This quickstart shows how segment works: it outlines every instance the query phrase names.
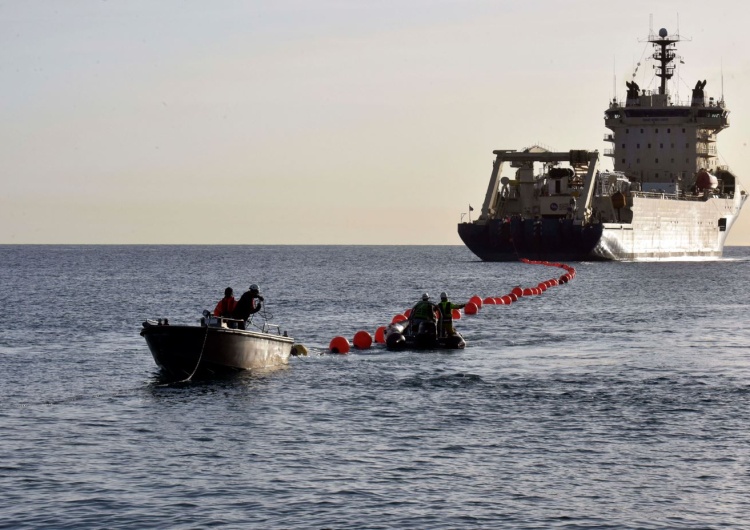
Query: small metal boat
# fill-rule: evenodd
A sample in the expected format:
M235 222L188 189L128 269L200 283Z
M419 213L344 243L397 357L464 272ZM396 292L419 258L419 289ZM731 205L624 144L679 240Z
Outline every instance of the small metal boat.
M407 320L390 324L386 329L385 334L386 347L390 350L423 349L464 349L466 344L461 334L456 331L448 335L438 334L437 330L439 329L434 322L422 322L416 330L416 324Z
M241 322L233 319L212 316L205 311L200 325L170 325L167 319L151 320L144 321L140 334L144 337L156 363L168 377L184 380L197 376L204 377L223 373L273 367L287 364L294 346L294 340L277 326L266 323L256 330L244 329Z

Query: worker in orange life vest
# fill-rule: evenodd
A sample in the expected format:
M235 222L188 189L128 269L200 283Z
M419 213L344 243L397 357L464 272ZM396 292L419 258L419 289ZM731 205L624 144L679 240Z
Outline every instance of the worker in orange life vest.
M224 293L224 297L218 303L216 307L213 312L214 316L220 317L222 316L227 317L231 316L237 304L236 300L233 296L233 290L231 287L227 287Z

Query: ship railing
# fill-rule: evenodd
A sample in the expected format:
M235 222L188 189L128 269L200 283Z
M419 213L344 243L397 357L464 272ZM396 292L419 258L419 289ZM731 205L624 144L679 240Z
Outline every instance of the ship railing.
M221 316L217 316L211 315L209 311L205 310L203 312L204 318L201 319L201 324L206 325L210 327L219 327L223 328L236 329L242 321L241 319L234 319L229 317Z
M677 194L673 193L652 192L636 191L631 191L630 193L632 197L654 198L658 198L668 200L704 201L705 199L704 195L697 195L681 192Z
M265 333L272 333L275 331L276 334L281 335L282 333L280 326L281 325L272 324L268 323L264 323L262 327L262 331Z
M679 99L670 95L668 105L671 107L689 107L693 106L693 102L692 97L685 99ZM712 97L706 97L700 107L715 107L725 109L726 105L725 101L722 99L717 100ZM609 104L609 109L615 109L628 106L627 103L628 100L622 100L612 99ZM658 93L650 90L644 90L644 95L651 96ZM638 103L629 106L640 106L640 100L636 100Z
M701 146L696 148L696 153L700 154L701 155L716 155L717 151L715 146L711 145L707 146Z

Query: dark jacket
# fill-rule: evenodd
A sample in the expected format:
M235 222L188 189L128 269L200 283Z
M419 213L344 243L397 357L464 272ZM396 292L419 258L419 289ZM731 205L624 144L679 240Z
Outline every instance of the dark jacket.
M232 318L243 320L247 320L251 314L258 312L261 308L262 297L257 294L247 290L241 297L232 313Z
M418 319L430 321L434 321L435 319L434 311L436 307L432 302L426 301L420 301L414 306L410 315L411 319Z

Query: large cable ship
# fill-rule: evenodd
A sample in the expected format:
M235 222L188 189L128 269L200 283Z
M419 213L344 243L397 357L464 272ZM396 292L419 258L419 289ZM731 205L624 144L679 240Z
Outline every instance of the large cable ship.
M697 80L690 101L680 102L669 93L666 85L675 72L676 46L681 38L662 28L657 34L651 33L647 40L654 46L655 75L661 84L655 90L643 90L633 81L628 81L625 103L614 98L605 112L605 126L611 131L603 138L613 146L604 150L604 156L613 157L613 171L599 171L599 151L579 150L555 152L536 146L522 150L497 150L485 199L478 219L458 224L459 236L471 251L484 261L514 261L521 258L558 261L721 258L725 240L747 197L747 192L727 166L719 164L716 146L717 134L729 126L729 111L722 96L715 100L704 92L706 81ZM505 163L510 165L511 175L503 176Z

